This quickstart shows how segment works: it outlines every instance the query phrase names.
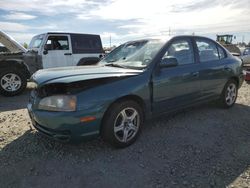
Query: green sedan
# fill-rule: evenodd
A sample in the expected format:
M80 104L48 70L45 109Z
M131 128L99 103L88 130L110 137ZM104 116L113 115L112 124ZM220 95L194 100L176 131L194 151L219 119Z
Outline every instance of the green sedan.
M54 139L66 142L73 142L100 136L107 142L116 147L125 147L131 145L137 139L144 124L147 119L202 103L215 100L219 102L223 107L228 108L233 106L236 100L238 90L243 83L242 63L239 59L234 57L222 46L209 38L194 36L175 36L166 41L160 40L138 40L125 43L115 49L96 65L92 66L83 66L40 70L31 77L36 84L36 88L31 93L28 108L29 113L34 126L40 133Z

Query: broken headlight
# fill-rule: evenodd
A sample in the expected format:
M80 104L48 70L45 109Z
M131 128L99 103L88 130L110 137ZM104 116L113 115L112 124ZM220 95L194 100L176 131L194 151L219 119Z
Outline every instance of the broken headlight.
M42 110L53 111L76 111L76 110L77 103L76 96L68 95L54 95L52 96L46 97L42 99L39 103L39 104L38 108Z

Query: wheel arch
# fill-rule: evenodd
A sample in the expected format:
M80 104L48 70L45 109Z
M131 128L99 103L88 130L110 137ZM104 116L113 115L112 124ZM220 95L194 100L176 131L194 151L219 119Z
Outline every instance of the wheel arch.
M114 104L123 102L124 101L133 101L137 103L141 108L143 113L143 118L145 118L145 105L146 107L145 103L143 99L137 95L132 94L130 95L123 96L119 98L118 98L110 104L104 113L103 117L101 121L100 131L102 131L103 124L106 117L108 113Z
M235 76L233 76L229 78L228 81L231 80L232 80L236 81L237 85L238 88L239 86L239 78Z
M19 60L2 60L4 61L0 61L0 69L16 69L22 71L25 75L26 78L29 79L31 75L28 67L23 61Z

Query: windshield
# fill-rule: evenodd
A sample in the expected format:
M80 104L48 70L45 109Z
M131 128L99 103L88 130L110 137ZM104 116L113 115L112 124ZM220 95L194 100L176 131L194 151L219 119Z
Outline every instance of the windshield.
M43 33L42 35L38 35L32 38L32 39L29 45L29 49L35 48L39 48L41 46L43 39L45 35Z
M164 42L160 40L145 40L141 41L135 41L126 43L121 45L115 49L102 60L101 59L100 64L102 64L116 66L127 68L141 69L145 68L151 63L153 59L164 44Z

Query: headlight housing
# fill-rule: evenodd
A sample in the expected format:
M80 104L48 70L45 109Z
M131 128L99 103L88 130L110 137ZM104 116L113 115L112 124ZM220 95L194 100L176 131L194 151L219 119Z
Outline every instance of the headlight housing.
M76 111L77 101L76 96L70 95L54 95L52 96L46 97L42 99L39 103L38 107L40 110L55 111Z

